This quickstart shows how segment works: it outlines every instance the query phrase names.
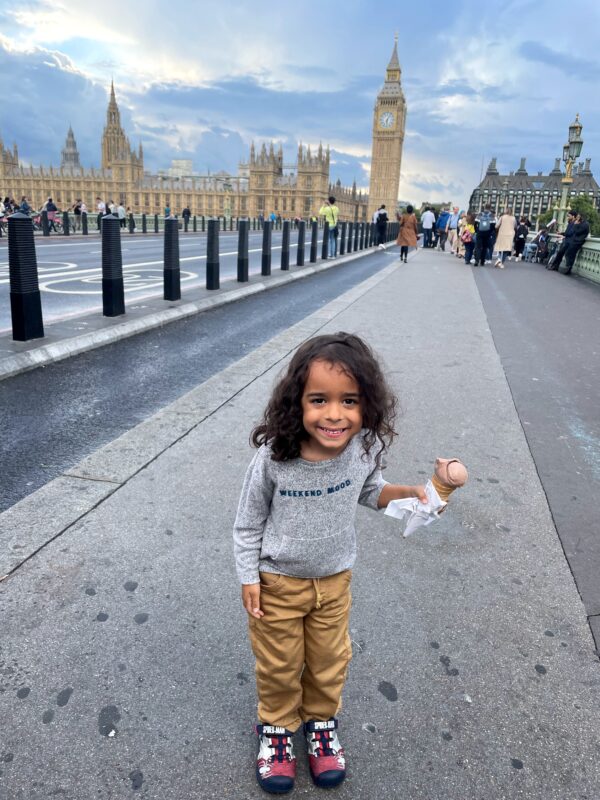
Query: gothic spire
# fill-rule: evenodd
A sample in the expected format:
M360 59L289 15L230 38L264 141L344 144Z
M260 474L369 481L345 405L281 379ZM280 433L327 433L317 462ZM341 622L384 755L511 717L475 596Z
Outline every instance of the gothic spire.
M391 58L387 68L388 71L393 70L399 70L401 69L397 51L398 35L396 32L393 50Z
M69 127L64 147L61 152L61 168L70 170L77 169L81 169L80 159L74 134L70 124Z

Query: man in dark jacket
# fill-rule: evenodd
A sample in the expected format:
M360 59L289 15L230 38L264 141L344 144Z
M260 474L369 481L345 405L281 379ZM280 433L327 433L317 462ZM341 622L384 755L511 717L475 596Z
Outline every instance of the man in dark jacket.
M575 220L575 212L569 210L567 217L567 226L563 234L563 238L555 257L546 267L547 269L557 271L572 241L572 237L574 232Z
M589 224L581 214L577 214L574 225L570 243L566 249L565 258L565 269L560 271L564 274L570 274L576 259L578 253L590 233L590 229Z

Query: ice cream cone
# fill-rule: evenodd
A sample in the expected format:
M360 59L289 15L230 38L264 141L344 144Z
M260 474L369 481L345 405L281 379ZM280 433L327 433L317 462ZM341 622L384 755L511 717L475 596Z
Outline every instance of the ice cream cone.
M459 459L449 459L437 458L435 462L434 474L431 478L432 484L441 499L446 503L454 490L462 486L466 483L468 477L468 473L464 465Z

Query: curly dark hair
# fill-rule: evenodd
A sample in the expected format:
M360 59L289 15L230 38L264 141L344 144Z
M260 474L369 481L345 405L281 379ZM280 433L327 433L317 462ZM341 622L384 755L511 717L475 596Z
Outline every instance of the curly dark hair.
M256 447L269 443L274 461L285 461L300 457L301 443L309 438L303 424L302 398L311 363L318 360L339 365L356 380L359 386L363 417L361 426L367 430L363 440L367 454L376 442L381 444L376 456L378 463L395 436L396 398L388 386L380 366L370 347L358 336L343 332L316 336L302 344L294 354L285 373L275 387L260 424L251 432L251 443Z

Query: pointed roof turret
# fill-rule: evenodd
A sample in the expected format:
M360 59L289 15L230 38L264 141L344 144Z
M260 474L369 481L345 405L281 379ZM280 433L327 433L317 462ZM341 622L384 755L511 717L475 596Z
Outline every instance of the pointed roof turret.
M398 38L398 34L396 32L394 39L394 46L391 58L387 68L388 71L393 70L401 70L397 49Z
M69 127L64 147L61 152L61 169L71 170L80 170L81 168L80 159L73 131L70 124Z
M498 175L497 162L497 158L493 157L490 162L488 167L486 171L486 175Z

